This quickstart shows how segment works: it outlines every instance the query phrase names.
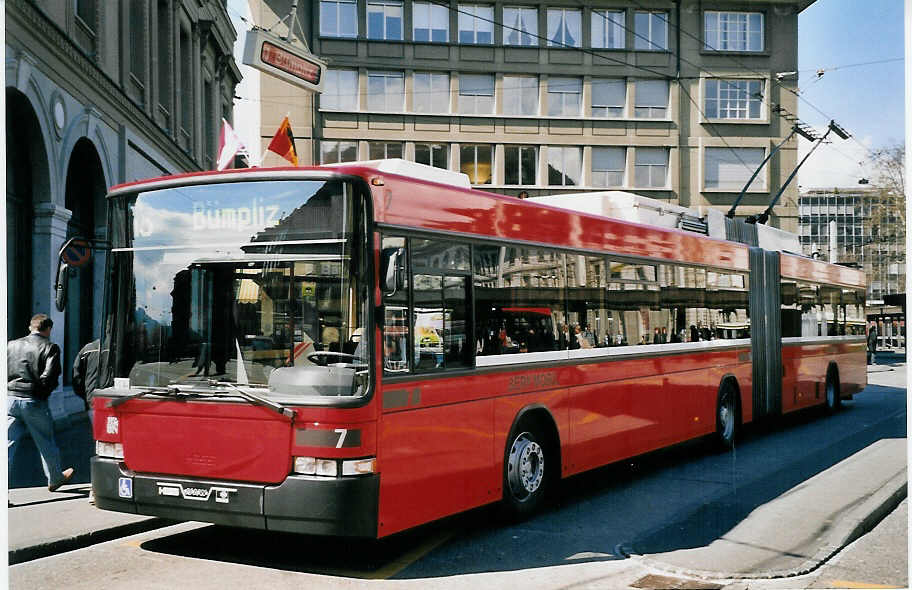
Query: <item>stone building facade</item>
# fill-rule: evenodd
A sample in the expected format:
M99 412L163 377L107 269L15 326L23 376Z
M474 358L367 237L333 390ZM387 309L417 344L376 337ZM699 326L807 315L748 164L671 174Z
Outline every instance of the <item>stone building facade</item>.
M54 307L53 294L58 250L67 238L77 236L105 240L106 190L113 185L148 177L212 168L221 118L231 119L234 90L241 76L231 54L236 33L228 17L225 1L179 0L131 0L127 2L107 2L99 0L8 0L5 5L7 292L7 339L26 335L29 317L35 312L48 312L56 324L52 339L61 345L67 369L81 346L100 334L104 285L105 252L96 250L88 264L70 276L68 307L61 313ZM64 370L64 385L69 383L69 371Z

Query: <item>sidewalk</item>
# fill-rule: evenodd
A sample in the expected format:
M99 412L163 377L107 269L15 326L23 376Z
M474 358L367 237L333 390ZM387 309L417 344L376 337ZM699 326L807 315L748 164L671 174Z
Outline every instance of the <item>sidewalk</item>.
M8 548L10 565L65 551L69 551L101 542L169 525L174 523L163 519L99 510L88 502L90 484L67 484L55 492L49 492L46 486L8 490Z

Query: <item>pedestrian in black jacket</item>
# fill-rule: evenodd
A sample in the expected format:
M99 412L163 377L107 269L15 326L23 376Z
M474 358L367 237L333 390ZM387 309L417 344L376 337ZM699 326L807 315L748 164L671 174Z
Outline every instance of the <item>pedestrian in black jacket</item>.
M27 435L31 435L41 456L42 466L48 481L48 490L55 491L72 477L74 471L72 467L62 470L59 450L54 437L54 426L47 399L57 386L61 371L60 348L49 340L53 322L46 314L36 314L30 319L30 335L8 342L8 469L12 472L14 468L14 458L21 442Z
M90 420L92 415L90 406L92 392L97 388L99 363L100 340L96 339L82 347L75 359L72 371L72 385L74 393L86 402L86 409L90 411Z

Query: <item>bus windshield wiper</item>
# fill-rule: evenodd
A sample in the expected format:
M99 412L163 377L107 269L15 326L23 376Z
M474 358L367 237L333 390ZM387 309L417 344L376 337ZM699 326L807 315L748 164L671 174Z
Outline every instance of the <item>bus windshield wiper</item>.
M242 397L253 404L270 409L277 413L287 417L293 422L296 414L293 410L275 402L256 395L242 388L235 383L213 380L208 383L212 386L226 386L231 388L235 391Z
M107 407L114 408L131 400L151 394L169 397L195 397L199 395L191 392L184 392L175 386L169 386L163 387L149 386L143 388L143 390L137 393L115 399L108 402Z

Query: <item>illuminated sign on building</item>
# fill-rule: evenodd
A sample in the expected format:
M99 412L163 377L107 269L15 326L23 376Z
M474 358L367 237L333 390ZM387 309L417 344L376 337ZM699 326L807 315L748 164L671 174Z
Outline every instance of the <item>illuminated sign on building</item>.
M243 63L307 90L318 93L322 91L324 75L327 65L304 49L283 40L263 30L250 30L246 35Z

